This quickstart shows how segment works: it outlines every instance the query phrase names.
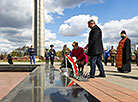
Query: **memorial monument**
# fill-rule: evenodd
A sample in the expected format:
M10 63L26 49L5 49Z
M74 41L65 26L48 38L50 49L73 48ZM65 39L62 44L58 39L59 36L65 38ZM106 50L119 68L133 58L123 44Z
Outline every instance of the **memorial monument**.
M36 50L36 52L37 56L43 56L44 58L45 46L45 26L44 11L44 0L33 0L33 7L32 22L32 31L33 29L32 43L34 47Z

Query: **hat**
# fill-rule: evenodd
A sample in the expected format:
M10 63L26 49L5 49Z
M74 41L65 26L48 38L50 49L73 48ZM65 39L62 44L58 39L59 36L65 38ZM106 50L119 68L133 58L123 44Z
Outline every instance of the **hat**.
M54 45L50 45L50 47L54 47Z
M121 34L126 34L126 32L127 31L123 30L122 29Z

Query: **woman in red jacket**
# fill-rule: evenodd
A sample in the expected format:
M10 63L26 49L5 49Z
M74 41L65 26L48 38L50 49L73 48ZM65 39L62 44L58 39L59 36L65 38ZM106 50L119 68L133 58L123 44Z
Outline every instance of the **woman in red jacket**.
M72 47L73 45L73 49L71 53L71 57L76 57L76 62L78 66L78 68L81 74L82 73L83 73L84 66L88 61L88 57L84 52L83 48L78 46L78 42L74 41L76 42L73 42ZM81 69L80 70L80 68L81 68Z

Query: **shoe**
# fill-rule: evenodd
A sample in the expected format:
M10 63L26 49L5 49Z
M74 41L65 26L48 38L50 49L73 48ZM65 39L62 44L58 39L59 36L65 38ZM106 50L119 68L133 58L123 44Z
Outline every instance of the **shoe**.
M122 68L117 68L118 72L123 73Z
M91 76L90 78L95 78L95 76Z
M123 71L123 73L128 73L132 71L130 70L128 71Z
M99 74L99 75L95 77L106 77L106 75L104 75Z
M88 76L88 79L93 78L95 78L95 76L90 76L92 75Z

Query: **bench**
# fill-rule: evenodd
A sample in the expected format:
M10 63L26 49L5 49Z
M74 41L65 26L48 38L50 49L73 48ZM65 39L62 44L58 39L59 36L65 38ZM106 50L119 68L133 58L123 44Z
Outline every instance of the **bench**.
M80 86L86 90L95 97L102 102L138 102L138 92L135 91L127 88L125 88L121 86L114 84L110 82L108 82L99 78L89 79L89 81L87 82L83 82L75 80L77 79L71 78L70 79L72 80ZM56 66L57 69L59 69L59 66Z

